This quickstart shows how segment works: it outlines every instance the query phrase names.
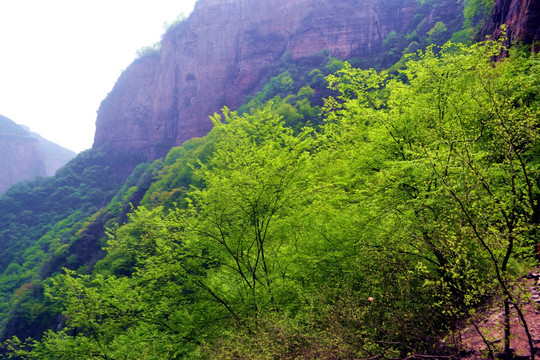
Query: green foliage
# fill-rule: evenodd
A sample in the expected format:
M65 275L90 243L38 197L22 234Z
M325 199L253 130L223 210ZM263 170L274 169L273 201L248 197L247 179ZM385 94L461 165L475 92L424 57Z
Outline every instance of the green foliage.
M537 135L538 107L529 102L531 93L518 85L522 81L528 84L538 64L538 59L521 57L494 65L488 60L500 52L500 44L487 44L470 47L447 44L437 56L432 49L421 55L421 61L410 61L402 72L406 77L406 83L396 79L388 82L386 76L359 70L345 71L341 78L332 78L331 82L343 93L344 105L334 101L328 104L343 114L355 114L351 121L363 121L377 124L387 138L375 148L389 149L393 155L391 166L378 164L371 159L371 166L380 170L379 175L386 173L388 181L385 192L391 196L384 202L390 204L401 198L407 201L393 206L410 239L420 239L419 244L412 240L413 248L421 254L429 254L419 271L438 275L424 281L424 287L432 289L439 299L432 304L449 317L461 317L485 296L491 296L496 289L485 284L494 282L506 299L517 305L509 286L522 267L516 265L518 258L522 261L533 260L537 221L536 188L537 169L534 151ZM399 229L394 229L393 238L398 237Z
M479 22L479 19L486 20L491 14L493 10L494 4L494 0L464 0L464 8L463 12L465 21L464 24L465 27L470 27Z
M289 54L284 55L282 59L270 68L268 79L263 80L263 85L262 90L249 97L244 100L244 105L237 110L241 114L247 112L252 108L261 106L268 101L277 97L285 98L291 95L308 95L305 93L298 93L307 86L312 87L313 93L309 95L311 101L317 105L322 104L321 97L329 95L328 86L325 76L342 68L344 63L343 61L331 57L328 51L324 51L311 56L298 59L292 59Z
M41 325L30 323L35 320L39 323L50 324L50 320L39 320L40 316L52 317L49 310L43 307L43 314L38 316L34 308L32 317L28 313L29 307L19 307L17 303L36 303L43 302L43 293L29 292L22 295L23 300L19 301L13 298L16 291L26 284L38 281L54 272L59 270L59 264L74 268L82 266L90 248L76 250L77 235L84 229L86 219L107 204L120 187L126 176L125 172L130 171L141 158L128 154L118 154L114 156L102 153L98 150L90 150L80 154L63 168L58 171L55 177L42 178L16 185L0 197L0 234L1 244L0 271L4 271L0 277L0 299L11 306L1 307L2 337L8 334L28 335L27 329L35 329L39 335ZM99 242L95 250L99 252Z
M466 44L471 44L479 32L483 24L489 17L492 13L494 6L494 0L463 0L463 22L461 30L454 32L451 39L454 42L458 42Z
M428 36L428 41L430 44L437 45L443 45L447 38L447 33L448 31L446 26L443 22L439 21L434 26L427 34Z
M319 106L323 104L322 97L331 95L325 76L344 68L344 62L331 57L327 52L322 52L311 57L297 60L289 59L285 56L278 68L270 71L275 72L284 71L273 77L263 86L262 90L250 97L246 98L243 105L236 110L240 114L249 113L264 107L267 102L272 102L275 113L282 116L287 126L292 128L298 133L304 125L316 127L322 123L321 110ZM320 66L323 70L313 67Z
M450 10L448 1L440 0L416 0L417 6L409 26L401 32L391 31L387 33L382 43L382 53L374 54L368 59L358 59L350 62L356 67L382 69L392 68L396 69L403 68L404 58L410 54L414 54L421 49L425 49L431 45L441 45L452 38L452 41L470 44L477 31L463 26L463 7L459 4L453 4ZM389 4L390 8L396 4Z
M159 56L161 53L161 43L155 43L155 44L142 47L141 49L137 50L136 54L138 59L149 57Z
M215 132L212 132L203 138L195 138L187 141L179 147L171 149L166 158L162 169L156 175L158 178L151 186L141 202L145 205L157 206L161 205L169 209L177 206L182 207L186 207L185 196L191 185L202 186L201 182L194 173L194 169L199 167L200 163L204 163L214 150L215 136Z
M448 357L450 349L437 347L439 337L486 300L501 294L505 304L520 308L520 294L511 287L534 258L540 212L538 206L540 168L538 160L540 63L538 56L518 53L497 64L490 61L501 50L498 42L471 46L449 44L421 52L394 75L335 63L341 70L326 79L337 96L327 99L324 109L325 123L316 131L308 126L292 128L288 123L314 108L307 101L316 89L303 85L292 95L278 96L241 114L226 109L212 117L215 127L207 138L195 139L171 151L166 159L139 171L155 179L141 206L133 210L126 223L110 228L106 256L89 274L68 270L50 280L41 291L64 314L61 330L47 331L40 342L13 339L5 344L8 353L31 359L114 358L136 359L189 358L257 359L280 358L406 358L417 352ZM291 72L274 79L272 90L297 86ZM129 185L116 200L127 199L140 189ZM21 271L21 265L11 265L5 269L6 279ZM16 293L21 298L35 290L31 281ZM49 247L62 255L62 241L52 238ZM19 302L30 315L35 304ZM26 258L42 256L37 249Z
M451 41L457 43L470 44L476 34L476 30L472 27L468 27L456 32L452 34Z

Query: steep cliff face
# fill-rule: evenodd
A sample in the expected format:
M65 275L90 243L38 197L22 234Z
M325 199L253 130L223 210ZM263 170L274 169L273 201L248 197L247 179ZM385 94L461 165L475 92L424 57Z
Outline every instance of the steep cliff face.
M191 16L164 36L161 53L135 61L123 74L98 111L94 147L103 146L111 150L131 150L152 159L163 156L173 146L178 145L190 138L206 135L212 125L208 116L219 110L225 105L234 108L239 105L244 97L256 90L270 65L289 53L294 58L304 57L328 49L333 56L343 59L354 57L367 57L380 55L383 50L383 41L393 30L400 35L413 30L420 22L428 30L436 20L436 14L431 13L421 20L416 13L420 2L413 0L264 0L199 0ZM496 0L495 8L491 18L484 27L482 36L496 33L501 24L507 23L509 36L530 43L540 40L540 0ZM448 0L447 8L457 8L457 2Z
M31 179L37 176L49 176L54 174L56 170L67 163L67 162L76 155L72 151L65 149L42 138L38 135L29 132L9 119L0 115L0 170L0 194L12 185L18 182Z
M490 18L484 26L481 33L482 37L493 35L498 36L500 32L499 28L502 24L506 24L508 38L512 40L519 40L526 44L532 44L536 42L540 42L540 0L496 0L492 14ZM537 45L537 51L540 50Z
M104 146L110 150L130 149L151 158L163 156L170 148L191 138L205 135L212 127L209 116L225 105L233 108L239 105L244 97L256 88L270 65L288 53L294 58L305 57L327 48L333 56L343 59L380 53L384 40L391 31L401 32L410 26L417 4L416 0L288 0L200 0L189 18L164 36L160 55L137 60L123 74L98 111L94 147Z

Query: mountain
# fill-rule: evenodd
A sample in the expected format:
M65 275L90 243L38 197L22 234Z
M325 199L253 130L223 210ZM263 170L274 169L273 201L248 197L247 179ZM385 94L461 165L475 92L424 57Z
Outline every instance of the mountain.
M0 115L0 166L3 170L0 174L0 194L12 185L24 180L29 180L37 176L51 176L55 174L56 170L63 166L77 154L49 141L21 126L6 117Z
M425 358L460 353L439 341L466 314L501 294L494 269L504 260L503 278L520 274L538 223L537 158L532 141L537 138L538 74L527 56L498 66L491 62L494 47L455 45L440 52L415 52L454 39L470 42L488 17L519 5L519 1L397 0L287 0L199 0L192 15L166 31L160 44L128 66L99 108L94 147L76 157L53 176L15 185L0 197L0 342L18 336L0 346L0 355L39 359L108 358ZM511 115L518 139L508 144L507 130L493 114ZM505 256L505 239L516 237L518 253ZM503 221L505 211L514 211L517 221ZM530 18L519 15L515 27ZM321 106L329 93L337 98ZM484 34L496 35L495 27Z
M345 0L337 2L328 0L266 0L207 0L198 1L193 12L188 18L169 29L163 37L160 49L133 62L120 77L112 91L101 104L97 117L94 146L114 150L130 149L150 159L162 158L171 147L179 145L191 138L203 136L213 127L208 116L218 111L225 105L233 109L241 105L245 97L261 89L275 64L288 60L299 61L325 50L338 59L357 59L359 64L369 67L388 67L398 60L404 51L413 51L429 43L437 42L441 44L452 36L456 39L464 20L469 23L468 36L476 34L476 25L488 18L481 33L481 38L498 33L500 25L507 24L509 36L530 44L540 39L540 6L538 0L496 0L491 17L482 6L491 2L446 0L436 1L396 0ZM465 20L462 12L465 5Z
M130 149L153 159L164 156L171 147L181 144L190 138L204 136L213 126L208 116L218 111L225 105L234 108L238 107L247 95L260 90L272 66L286 58L298 61L325 50L338 59L362 59L370 66L390 65L399 59L402 49L398 49L398 58L385 65L384 56L396 40L404 42L404 47L416 41L439 21L445 21L448 37L461 26L461 7L456 0L438 1L431 5L413 0L345 0L337 2L329 0L266 0L207 0L198 1L190 17L169 30L163 37L161 50L137 60L121 75L112 91L102 103L97 117L94 147L104 147L111 150Z

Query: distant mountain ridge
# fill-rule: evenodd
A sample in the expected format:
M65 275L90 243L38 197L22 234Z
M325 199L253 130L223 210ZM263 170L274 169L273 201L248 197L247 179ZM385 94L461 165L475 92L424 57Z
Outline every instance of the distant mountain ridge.
M2 193L11 186L21 181L32 179L37 176L51 176L55 174L56 170L63 166L76 155L74 152L45 139L39 135L29 131L29 129L17 124L9 118L0 115L0 169L0 193Z

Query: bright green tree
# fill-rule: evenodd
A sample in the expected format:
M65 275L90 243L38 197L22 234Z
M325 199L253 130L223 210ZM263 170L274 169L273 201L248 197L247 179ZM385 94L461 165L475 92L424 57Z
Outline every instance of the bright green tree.
M331 78L331 83L342 92L341 102L334 103L338 121L354 121L367 129L367 141L378 131L377 149L387 157L382 164L371 161L383 182L376 187L388 194L386 211L393 211L409 233L410 245L405 251L428 255L417 267L426 274L425 286L432 287L440 298L441 311L459 317L494 290L489 284L496 283L503 297L506 316L505 335L505 351L509 351L510 343L509 313L512 303L526 327L519 305L519 295L513 292L512 283L522 269L519 265L533 254L538 222L537 188L538 170L536 156L538 133L538 61L535 56L510 59L495 64L490 60L501 51L500 43L486 43L468 47L447 43L439 53L427 50L418 61L410 61L401 78L391 79L374 73L350 68L342 71L340 78Z

